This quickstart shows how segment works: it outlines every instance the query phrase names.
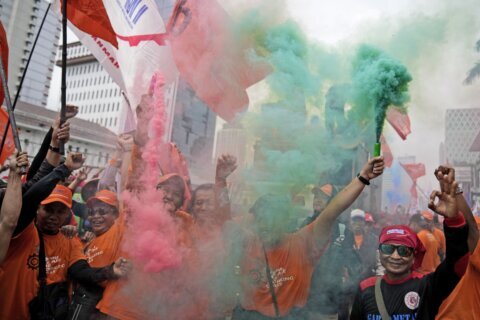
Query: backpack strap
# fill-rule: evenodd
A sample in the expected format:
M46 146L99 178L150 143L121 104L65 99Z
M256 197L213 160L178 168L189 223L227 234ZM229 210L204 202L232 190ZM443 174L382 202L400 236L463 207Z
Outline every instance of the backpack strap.
M43 237L40 231L36 227L38 234L40 246L39 244L39 274L38 272L39 289L38 296L41 297L41 301L44 313L48 312L47 300L46 298L48 294L47 291L47 285L46 262L46 257Z
M387 311L383 296L381 289L381 283L382 277L377 277L375 284L375 298L377 306L377 307L381 316L382 320L391 320L391 318Z

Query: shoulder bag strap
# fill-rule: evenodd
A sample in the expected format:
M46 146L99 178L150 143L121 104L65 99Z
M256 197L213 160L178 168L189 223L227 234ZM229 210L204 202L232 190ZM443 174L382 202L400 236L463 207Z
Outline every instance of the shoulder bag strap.
M377 277L375 285L375 298L377 306L377 307L382 318L382 320L391 320L391 318L387 311L386 307L381 290L381 283L382 277Z
M38 276L39 286L39 290L38 295L42 298L41 301L45 313L48 309L47 304L47 284L46 263L46 259L43 236L37 227L37 230L40 244L39 247L39 271Z
M266 273L269 285L270 292L272 299L273 304L274 306L275 314L275 318L279 318L279 309L276 295L275 293L273 281L271 271L269 264L266 250L264 246L263 245L264 257L265 255L266 269Z

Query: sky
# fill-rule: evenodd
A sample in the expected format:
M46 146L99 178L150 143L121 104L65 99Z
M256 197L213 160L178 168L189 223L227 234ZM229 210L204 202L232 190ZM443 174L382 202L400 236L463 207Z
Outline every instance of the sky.
M407 65L414 77L411 86L411 100L409 104L409 112L412 124L412 132L405 142L401 140L387 124L385 132L394 156L416 155L418 162L426 163L428 177L419 179L419 185L425 189L430 190L435 181L430 175L439 163L439 145L445 138L445 110L455 108L479 108L480 81L470 86L464 86L462 82L469 68L480 59L480 53L474 52L474 44L480 37L480 21L475 18L480 16L480 7L476 0L464 0L456 2L444 0L322 0L270 0L272 5L286 6L285 14L299 23L310 41L318 43L337 52L348 55L359 43L370 43L387 50L389 54L397 58ZM48 106L54 108L59 98L60 68L55 67ZM251 0L226 0L221 2L228 11L243 5L248 6L259 1ZM69 34L69 40L75 40L74 34ZM438 30L434 31L430 30L431 24ZM424 41L421 35L432 41Z

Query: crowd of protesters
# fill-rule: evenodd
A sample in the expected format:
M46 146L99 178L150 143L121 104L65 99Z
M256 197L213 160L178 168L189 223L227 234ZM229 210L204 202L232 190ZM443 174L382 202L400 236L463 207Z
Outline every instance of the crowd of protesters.
M85 159L78 153L59 154L59 144L69 140L69 125L56 120L47 134L40 150L30 166L26 152L16 152L8 158L9 173L5 186L0 192L0 319L370 319L476 319L480 303L480 258L477 223L456 182L454 168L440 166L435 173L440 187L430 195L429 209L410 216L401 207L396 214L372 213L351 206L371 181L384 173L383 157L371 158L351 182L341 190L328 183L313 187L313 213L295 227L290 222L293 208L291 195L265 194L257 198L246 214L233 214L229 200L227 178L237 169L236 158L227 154L217 160L214 182L193 187L184 171L173 165L157 178L155 191L165 210L157 214L168 214L176 224L175 240L184 255L178 277L191 273L201 265L217 272L216 292L199 287L199 281L187 288L185 282L175 287L164 284L173 296L165 298L163 312L154 314L141 303L149 299L142 290L131 290L128 284L135 280L136 261L125 248L126 234L131 226L132 212L123 198L125 189L137 195L147 190L134 177L144 168L141 155L148 139L149 114L139 107L137 132L119 135L116 153L102 173L92 177L90 168L82 168ZM165 144L165 153L182 157L174 145ZM215 254L210 256L201 248L216 242ZM174 300L180 295L188 296L188 307ZM73 118L78 110L70 108L66 118ZM22 177L20 168L27 166L29 172ZM168 277L175 278L175 270L169 270ZM220 271L219 265L236 273ZM345 211L349 214L348 220L340 217ZM438 215L443 219L443 224L438 223Z

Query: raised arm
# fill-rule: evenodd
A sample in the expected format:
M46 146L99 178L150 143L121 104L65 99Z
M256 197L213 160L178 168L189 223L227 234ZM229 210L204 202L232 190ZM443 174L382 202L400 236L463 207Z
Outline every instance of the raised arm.
M41 201L43 201L53 190L58 182L64 179L70 175L71 171L78 169L83 165L84 159L80 153L69 153L65 162L65 163L57 167L49 174L33 185L23 196L23 205L17 226L14 232L14 236L18 234L26 228L35 218L37 209Z
M444 216L444 228L446 240L446 259L439 265L435 271L427 276L429 295L433 302L432 307L436 312L442 302L453 290L464 273L468 262L468 246L467 242L468 234L468 229L465 223L465 218L460 212L457 200L456 192L458 185L454 180L446 179L440 179L441 191L433 191L430 197L429 208L438 214Z
M366 185L366 183L382 174L384 169L384 163L383 156L379 157L373 158L366 163L360 172L358 177L354 178L350 183L335 196L320 215L313 223L314 233L318 236L317 241L320 247L327 243L332 228L337 217L355 201L363 190Z
M215 195L216 207L219 211L218 213L227 220L230 218L231 214L230 202L228 194L227 182L227 178L236 170L237 166L237 159L231 155L227 154L219 157L217 161L215 180Z
M464 215L468 228L468 244L470 253L473 253L476 247L477 243L479 239L479 231L471 209L465 199L462 192L459 188L455 188L455 197L458 208ZM448 184L452 184L455 180L455 169L452 167L443 165L445 166L439 166L435 171L435 175L440 184L441 191L444 192Z
M58 146L60 140L65 142L69 140L70 134L70 129L68 121L61 126L60 125L60 119L58 116L52 124L52 126L46 135L39 150L36 155L29 170L27 177L27 183L24 185L23 192L25 192L35 183L51 172L56 167L60 164L61 156L58 152ZM70 105L67 105L67 109L66 118L69 119L73 118L78 112L78 107ZM47 163L51 166L46 166Z
M10 240L17 224L22 205L22 188L20 168L28 165L28 157L26 152L20 153L16 152L9 157L9 165L10 169L7 186L4 199L0 211L0 264L2 263L8 250Z

